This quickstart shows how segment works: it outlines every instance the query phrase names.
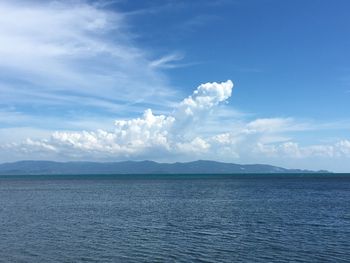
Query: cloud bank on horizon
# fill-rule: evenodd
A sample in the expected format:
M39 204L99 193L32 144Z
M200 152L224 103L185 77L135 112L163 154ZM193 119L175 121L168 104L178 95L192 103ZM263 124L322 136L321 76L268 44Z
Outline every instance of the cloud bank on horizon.
M0 3L0 109L0 161L12 161L25 159L76 160L94 160L107 161L133 159L137 160L148 159L159 161L186 161L198 159L210 159L219 161L253 163L267 163L294 168L327 169L333 170L336 165L350 157L350 141L347 136L334 136L330 139L316 140L310 136L313 132L334 129L338 124L317 122L293 117L284 117L279 111L277 117L270 114L254 114L241 112L234 108L230 100L234 86L231 80L220 82L207 82L190 91L182 87L174 87L168 77L169 71L191 64L183 62L187 56L179 50L161 53L154 49L142 46L130 23L131 12L123 12L118 9L109 9L100 1L49 1L44 3L39 1L10 1ZM208 81L223 80L214 78ZM233 77L229 74L225 79Z
M202 158L220 160L239 160L242 155L251 157L258 156L299 159L313 157L350 157L350 140L341 140L334 144L302 146L288 138L282 137L285 132L296 130L304 130L309 127L295 123L293 119L272 118L268 119L257 119L247 123L232 131L225 131L225 127L221 127L223 132L206 135L202 134L196 127L206 127L206 121L216 107L229 99L232 93L233 85L232 80L220 83L215 82L202 84L188 97L178 103L174 110L169 115L154 115L151 109L145 110L142 117L124 120L116 120L114 130L109 131L101 129L94 131L68 132L54 132L50 137L39 140L28 139L19 143L9 143L1 148L11 151L17 151L32 156L36 154L54 159L62 158L68 160L74 159L83 160L89 159L108 160L118 160L122 159L185 160ZM220 125L220 120L215 124Z

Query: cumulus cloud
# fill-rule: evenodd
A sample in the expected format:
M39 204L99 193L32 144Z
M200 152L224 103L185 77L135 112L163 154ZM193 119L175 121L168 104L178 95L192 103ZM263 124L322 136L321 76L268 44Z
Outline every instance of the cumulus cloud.
M176 143L176 150L177 150L181 153L190 154L188 153L196 154L200 154L204 153L208 151L210 147L210 144L206 141L203 139L199 137L197 137L192 140L193 141L187 142L182 142Z
M341 154L348 156L350 156L350 141L348 140L342 140L338 142L335 146L335 147L339 149Z
M199 112L208 110L222 102L226 100L231 96L233 85L232 81L228 80L227 82L219 83L213 82L215 83L208 83L202 84L194 91L192 95L182 101L179 106L178 113L179 114L189 115L192 116L199 113Z
M169 131L175 121L175 117L162 115L155 116L150 109L149 109L144 112L143 118L139 118L125 121L126 120L119 120L115 122L116 129L114 133L120 144L128 145L128 147L135 149L157 146L163 147L169 150L169 140L168 142Z
M196 155L208 152L211 147L211 139L201 137L184 128L182 124L185 122L190 126L195 124L197 117L202 118L205 114L209 114L210 110L231 96L233 85L232 81L230 80L220 83L208 83L200 85L191 95L178 104L178 105L170 115L154 115L151 109L145 110L142 117L125 120L116 120L114 130L110 131L103 130L75 132L54 132L50 138L36 141L31 139L27 140L16 146L29 152L35 145L35 150L41 147L43 151L46 151L72 157L79 156L91 156L120 158L137 157L145 157L150 154L159 157L166 152L168 155L175 154L194 154ZM15 147L12 143L11 147Z
M36 156L42 156L65 159L84 159L107 160L134 159L174 160L181 158L184 160L202 158L229 161L238 160L258 160L291 159L300 160L310 158L345 158L350 157L350 141L342 140L326 144L301 145L290 137L289 133L294 132L311 130L311 125L297 121L291 118L263 118L241 123L237 126L229 127L223 126L208 133L200 130L197 126L205 127L208 115L220 105L228 100L232 94L233 84L231 80L220 83L207 83L199 85L192 94L177 104L170 114L154 114L151 109L146 109L141 117L129 119L119 119L115 121L113 130L99 129L95 131L62 132L58 131L43 139L27 139L19 143L6 144L0 147L8 151L16 151L24 156L32 153ZM221 125L218 119L215 125Z

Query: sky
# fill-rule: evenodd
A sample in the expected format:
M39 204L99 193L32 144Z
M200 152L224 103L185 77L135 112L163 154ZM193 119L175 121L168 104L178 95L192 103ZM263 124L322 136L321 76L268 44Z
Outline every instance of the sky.
M349 1L256 0L178 1L173 0L145 1L138 0L74 1L15 1L0 1L0 163L21 160L91 161L152 160L162 162L191 161L201 159L240 163L265 163L284 167L343 172L350 172L350 32Z

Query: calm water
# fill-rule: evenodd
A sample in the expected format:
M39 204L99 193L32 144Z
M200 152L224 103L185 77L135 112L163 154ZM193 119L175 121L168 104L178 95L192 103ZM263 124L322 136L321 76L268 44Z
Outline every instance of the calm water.
M138 176L131 179L125 176L120 176L4 177L0 177L0 262L7 262L350 262L350 176L341 177L333 175L329 177L269 177L247 176Z

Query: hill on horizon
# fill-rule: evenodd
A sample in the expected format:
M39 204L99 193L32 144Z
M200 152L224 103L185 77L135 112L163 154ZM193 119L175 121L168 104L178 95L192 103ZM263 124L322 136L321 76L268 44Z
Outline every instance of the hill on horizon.
M280 173L330 173L327 171L316 171L297 169L290 169L264 164L240 164L203 160L188 162L161 163L145 160L147 161L133 161L111 162L87 162L83 161L77 162L34 161L22 161L0 164L0 175L53 175L76 174L81 175L86 174L232 174L267 173L273 174Z

